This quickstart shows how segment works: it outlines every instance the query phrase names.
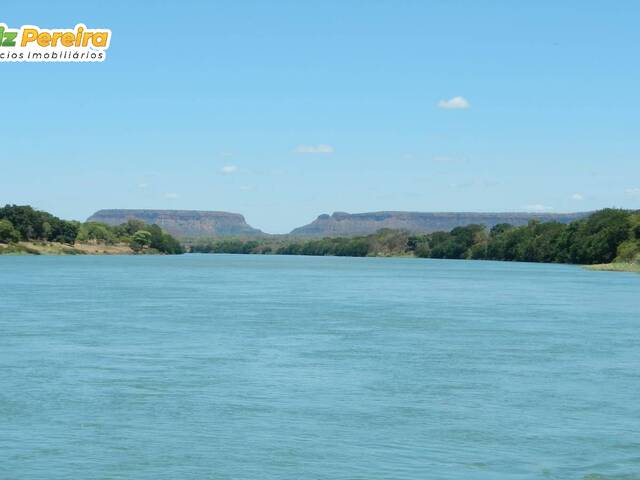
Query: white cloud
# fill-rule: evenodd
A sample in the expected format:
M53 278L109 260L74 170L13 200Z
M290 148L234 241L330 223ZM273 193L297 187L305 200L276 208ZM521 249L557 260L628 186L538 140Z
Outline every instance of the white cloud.
M553 207L547 206L540 204L534 204L530 205L527 205L523 207L524 210L530 212L534 212L539 213L553 211L554 209Z
M227 175L230 174L237 172L238 168L236 165L226 165L221 168L220 172Z
M446 109L465 109L470 108L470 104L468 100L461 96L456 96L452 98L447 100L444 99L439 101L437 105L439 108Z
M138 183L138 188L144 189L145 188L149 187L149 184L147 183L140 183L139 185Z
M245 191L249 191L253 190L253 186L249 185L242 185L241 187L240 185L240 190Z
M315 146L305 145L299 145L295 150L296 153L305 154L330 154L334 153L334 147L330 145L324 144L320 144Z
M625 194L628 196L635 197L640 197L640 188L629 188L625 190Z
M164 197L168 199L176 199L180 197L180 195L176 193L171 192L169 193L165 193Z
M578 193L574 193L573 195L572 193L571 199L576 201L580 201L584 200L584 196L582 194Z

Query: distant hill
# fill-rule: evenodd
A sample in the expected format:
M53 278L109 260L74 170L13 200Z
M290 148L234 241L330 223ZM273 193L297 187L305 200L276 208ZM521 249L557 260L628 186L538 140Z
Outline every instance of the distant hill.
M566 223L589 216L588 212L572 213L534 213L518 212L496 213L454 212L410 212L385 211L377 212L351 214L342 212L336 212L331 215L323 214L310 224L294 229L289 235L300 237L323 237L364 235L374 233L383 228L408 230L413 232L430 233L436 231L449 231L456 227L472 224L480 224L490 228L499 223L507 223L517 226L527 224L529 220L552 221Z
M124 223L129 219L137 219L149 224L156 224L174 236L182 238L213 237L248 237L263 236L263 232L248 225L241 214L214 211L164 210L145 210L112 209L108 210L99 210L86 220L115 225Z
M482 224L489 228L500 223L507 223L517 226L526 224L530 220L569 222L586 217L589 213L533 213L519 212L497 213L453 212L408 212L387 211L351 214L337 211L331 215L323 214L310 224L294 229L289 235L297 237L323 237L365 235L374 233L383 228L408 230L412 232L429 233L436 231L449 231L456 227L472 224ZM110 209L97 211L88 220L114 225L124 223L131 218L138 219L150 224L157 224L172 235L181 238L226 237L260 237L269 235L250 226L241 214L215 211Z

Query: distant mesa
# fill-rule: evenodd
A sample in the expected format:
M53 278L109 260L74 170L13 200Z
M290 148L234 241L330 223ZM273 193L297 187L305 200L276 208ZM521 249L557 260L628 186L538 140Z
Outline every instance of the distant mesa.
M518 212L496 213L456 212L413 212L383 211L351 214L344 212L336 212L331 215L325 214L320 215L310 224L294 229L289 235L295 237L328 237L366 235L374 233L383 228L403 230L418 233L430 233L436 231L449 231L456 227L472 224L480 224L490 228L499 223L507 223L517 226L526 224L531 220L569 222L589 216L589 212L571 213L536 213ZM269 235L249 225L241 214L216 211L123 209L110 209L97 211L88 220L114 225L124 223L130 219L137 219L149 224L156 224L171 234L182 239L212 237L265 237Z
M116 225L124 223L131 219L137 219L149 224L156 224L174 236L181 238L216 237L250 237L263 236L263 232L248 225L242 215L234 213L214 211L166 210L124 209L111 209L107 210L99 210L86 220L100 222L111 225Z
M323 237L365 235L374 233L382 228L406 230L417 233L429 233L437 231L449 231L454 228L471 224L485 225L488 229L500 223L507 223L517 226L527 224L530 220L553 221L568 223L588 216L589 212L569 213L537 213L517 212L495 213L457 212L416 212L382 211L375 212L351 214L343 212L336 212L331 215L323 214L310 224L294 229L289 235L299 237Z

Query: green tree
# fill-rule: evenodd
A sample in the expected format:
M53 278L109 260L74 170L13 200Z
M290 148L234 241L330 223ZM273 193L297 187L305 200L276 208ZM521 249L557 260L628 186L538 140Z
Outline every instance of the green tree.
M116 242L116 236L110 227L104 224L96 222L86 222L80 226L77 238L78 242L94 242L99 243L112 244Z
M634 262L640 260L640 240L631 239L624 242L618 247L616 261L621 262Z
M616 209L604 209L593 214L586 219L579 222L573 236L568 259L573 263L587 264L602 263L610 263L616 256L619 245L629 238L631 232L630 215L628 211Z
M60 220L56 225L52 234L54 236L53 240L57 242L73 245L76 240L80 226L79 222L68 221Z
M49 222L45 220L42 224L42 232L43 238L47 240L51 239L51 238L53 234L53 228Z
M145 230L139 230L134 233L129 245L135 253L139 253L144 249L149 247L151 243L152 234Z
M127 220L127 222L119 225L114 228L115 232L114 233L119 237L131 237L139 230L145 229L146 225L144 221L132 218L131 218Z
M631 225L631 229L630 238L637 240L640 240L640 213L637 213L637 212L630 216L629 221Z
M20 236L19 232L15 229L13 225L10 221L2 219L0 222L0 243L14 243L20 241Z

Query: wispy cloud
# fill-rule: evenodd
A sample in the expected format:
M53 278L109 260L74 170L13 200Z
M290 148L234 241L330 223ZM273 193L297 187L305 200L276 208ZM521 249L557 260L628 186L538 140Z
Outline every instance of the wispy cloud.
M522 208L526 211L539 213L553 211L554 209L553 207L547 206L540 204L533 204L529 205L526 205Z
M232 174L238 171L238 167L235 165L226 165L222 167L220 171L221 173L227 175Z
M309 145L300 145L296 147L295 152L301 154L330 154L334 153L334 147L330 145L324 144L320 144L315 146Z
M640 197L640 188L629 188L625 190L625 195L632 197Z
M584 195L583 195L579 193L574 193L573 195L572 193L571 199L576 201L580 201L584 200Z
M142 182L144 183L138 183L138 188L144 189L149 187L149 185L150 184Z
M240 185L240 190L245 191L249 191L253 190L253 186L249 185L242 185L241 187Z
M165 193L164 196L165 198L170 199L176 199L180 197L181 196L177 193L171 192L169 193Z
M456 96L448 100L446 99L440 100L437 105L439 108L446 109L467 109L471 107L471 106L468 100L461 96Z

